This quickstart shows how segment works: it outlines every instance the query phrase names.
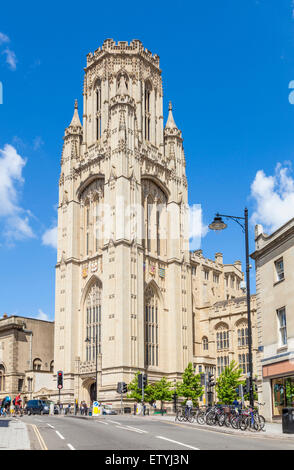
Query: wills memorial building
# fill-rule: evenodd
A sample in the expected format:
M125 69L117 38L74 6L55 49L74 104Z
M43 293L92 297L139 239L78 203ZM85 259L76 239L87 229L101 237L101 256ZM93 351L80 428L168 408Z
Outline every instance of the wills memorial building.
M104 402L119 400L116 390L118 381L130 382L138 370L147 373L149 380L155 381L164 376L172 381L179 380L189 362L201 367L216 368L216 330L228 340L221 343L229 347L229 330L234 334L234 325L230 326L220 318L211 336L203 318L210 305L242 296L240 282L243 278L240 262L224 266L222 255L218 253L213 261L205 259L200 250L190 253L187 211L188 198L182 132L176 127L170 103L168 118L164 126L162 79L158 56L145 49L139 40L133 40L130 44L107 39L100 48L87 56L83 88L83 113L81 122L76 101L72 121L65 131L59 185L58 230L58 249L56 271L56 293L54 355L54 369L64 371L63 400L85 400L89 403L95 395L97 365L98 399ZM202 325L207 334L204 351Z

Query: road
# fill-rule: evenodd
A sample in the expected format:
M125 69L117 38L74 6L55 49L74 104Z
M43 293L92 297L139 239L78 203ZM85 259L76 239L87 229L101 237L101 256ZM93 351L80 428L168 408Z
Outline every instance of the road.
M97 418L83 418L67 416L37 416L25 416L20 419L28 426L32 449L55 450L161 450L252 450L294 450L294 443L278 437L274 438L264 437L255 434L251 437L243 434L226 434L193 426L193 425L161 420L160 417L144 417L130 415L120 416L108 416Z

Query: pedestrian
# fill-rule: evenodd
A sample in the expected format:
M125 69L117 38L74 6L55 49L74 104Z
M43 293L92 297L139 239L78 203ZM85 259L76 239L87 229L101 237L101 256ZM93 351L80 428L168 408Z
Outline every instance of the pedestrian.
M188 417L190 417L193 405L193 403L191 399L192 398L188 398L188 400L186 402L186 413Z
M233 402L233 405L236 412L239 413L240 404L239 403L236 397Z
M18 411L21 415L21 406L22 402L20 394L18 394L14 400L15 412L18 413Z
M84 402L84 406L83 404L84 408L84 411L86 417L88 413L88 408L86 402Z

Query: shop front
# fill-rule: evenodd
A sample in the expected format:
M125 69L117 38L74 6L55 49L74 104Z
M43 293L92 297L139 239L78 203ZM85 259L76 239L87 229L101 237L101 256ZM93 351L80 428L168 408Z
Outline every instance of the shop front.
M282 409L286 407L294 407L294 374L291 376L275 378L271 380L272 399L273 413L273 418L280 417L282 416Z
M263 366L263 376L264 384L266 383L270 384L270 397L271 405L271 415L272 419L280 419L282 416L282 410L286 407L294 407L294 361L283 361ZM266 403L266 407L270 407L270 403Z

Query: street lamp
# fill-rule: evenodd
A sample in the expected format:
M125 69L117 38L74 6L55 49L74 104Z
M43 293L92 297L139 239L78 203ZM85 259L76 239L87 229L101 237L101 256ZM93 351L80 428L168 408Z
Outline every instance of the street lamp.
M98 370L97 366L98 358L98 345L97 338L95 338L95 342L96 356L96 377L95 394L95 401L98 401ZM85 340L86 343L91 343L91 340L88 336ZM94 338L93 339L94 341Z
M223 222L222 217L228 218L233 220L240 225L245 236L246 267L246 274L247 296L247 307L248 329L248 340L249 362L249 390L250 406L253 407L254 405L253 382L253 372L252 349L252 331L251 320L250 297L250 276L249 253L249 246L248 223L248 210L249 209L245 208L244 213L244 217L239 217L221 214L217 213L213 221L209 226L210 229L217 231L225 229L228 226Z

